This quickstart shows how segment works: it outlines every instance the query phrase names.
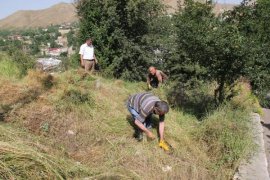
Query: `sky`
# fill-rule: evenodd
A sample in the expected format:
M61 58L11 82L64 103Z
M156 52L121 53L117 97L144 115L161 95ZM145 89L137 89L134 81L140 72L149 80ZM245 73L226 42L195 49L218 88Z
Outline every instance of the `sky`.
M44 9L61 2L65 2L70 3L74 1L72 0L0 0L0 19L2 19L6 17L19 10L35 10Z
M74 1L72 0L0 0L0 19L2 19L6 17L19 10L35 10L44 9L61 2L65 2L70 3ZM216 0L220 3L229 3L238 4L243 0Z

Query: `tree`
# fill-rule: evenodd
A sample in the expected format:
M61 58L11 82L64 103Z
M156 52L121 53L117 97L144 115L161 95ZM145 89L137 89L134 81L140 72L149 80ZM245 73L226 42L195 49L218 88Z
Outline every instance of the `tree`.
M176 54L171 61L171 69L172 77L181 84L187 84L194 87L198 82L205 81L213 81L217 82L218 86L215 92L217 102L222 103L227 98L233 95L229 92L225 92L225 87L232 87L237 79L243 75L246 65L245 47L243 46L244 38L239 32L237 26L227 23L213 14L213 6L211 0L207 3L200 3L189 0L185 2L185 6L179 11L175 18L177 37L176 41L177 45Z
M245 0L240 6L236 8L232 11L228 13L226 21L235 25L238 27L242 35L247 39L245 42L246 50L245 52L247 56L248 61L248 65L245 70L245 75L251 82L252 87L254 92L260 99L262 105L270 105L270 102L266 100L266 94L270 92L270 48L270 24L269 20L270 8L270 1L266 0L259 0L252 4L251 5L250 1Z
M77 0L76 3L78 14L80 17L80 33L79 38L81 43L85 42L86 37L93 37L97 55L106 73L117 78L123 78L129 80L144 80L145 72L150 63L150 61L153 57L153 52L145 40L145 38L149 35L151 22L155 20L159 15L163 13L163 6L159 0L147 0L149 1L141 0L125 0L121 1L113 0L103 0L99 1L95 0Z

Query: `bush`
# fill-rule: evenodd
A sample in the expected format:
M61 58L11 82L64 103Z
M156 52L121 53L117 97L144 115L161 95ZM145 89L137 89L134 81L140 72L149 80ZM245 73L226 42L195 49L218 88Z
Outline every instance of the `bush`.
M10 54L11 56L12 61L17 64L17 65L21 72L21 76L25 76L27 73L29 69L33 69L35 65L35 60L29 55L28 55L23 52L19 50L16 50L14 51Z
M253 146L252 137L252 130L250 125L250 115L247 111L235 108L228 103L223 105L216 111L212 114L207 117L203 120L201 125L194 133L196 141L202 142L202 144L205 144L206 151L211 160L215 164L214 169L224 171L225 169L236 168L239 163L241 159L245 158L251 151Z
M0 53L0 58L1 66L0 64L1 71L1 75L10 76L21 77L26 75L29 69L33 69L35 65L35 61L31 56L26 54L20 50L16 50L16 48L14 51L10 51L8 54L2 53Z
M206 113L210 112L215 109L215 98L213 92L214 86L213 82L212 84L206 82L195 80L191 81L184 83L175 82L172 86L168 92L168 99L171 105L181 108L184 111L194 115L198 118L201 119Z
M72 55L67 59L69 60L64 61L64 66L67 68L65 69L72 68L76 68L80 67L80 56L77 51L76 53Z
M10 78L16 78L20 77L21 72L20 71L20 70L17 65L17 63L16 65L13 61L12 62L8 56L1 54L0 55L0 75L1 77Z
M93 100L89 94L87 93L82 92L76 89L71 89L67 91L66 91L64 96L63 98L69 102L73 103L73 104L77 105L85 103L89 104L93 104Z

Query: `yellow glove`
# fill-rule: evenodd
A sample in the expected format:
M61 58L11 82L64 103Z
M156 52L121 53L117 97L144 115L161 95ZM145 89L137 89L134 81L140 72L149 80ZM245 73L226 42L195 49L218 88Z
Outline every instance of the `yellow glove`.
M159 147L165 150L165 151L169 151L169 147L164 140L161 140L159 143Z
M148 85L148 89L151 90L152 88L152 87L149 83Z

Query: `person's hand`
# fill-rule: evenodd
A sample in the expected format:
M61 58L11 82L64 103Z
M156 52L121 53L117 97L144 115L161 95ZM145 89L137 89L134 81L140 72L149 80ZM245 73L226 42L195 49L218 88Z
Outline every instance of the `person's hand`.
M151 90L152 88L152 87L149 83L148 85L148 89Z
M169 147L165 141L164 140L160 140L159 145L159 147L166 151L169 151Z
M146 133L147 137L151 140L154 140L155 138L154 134L150 131L147 131Z

